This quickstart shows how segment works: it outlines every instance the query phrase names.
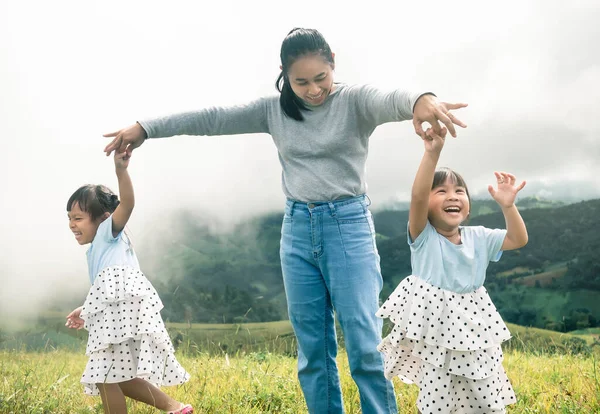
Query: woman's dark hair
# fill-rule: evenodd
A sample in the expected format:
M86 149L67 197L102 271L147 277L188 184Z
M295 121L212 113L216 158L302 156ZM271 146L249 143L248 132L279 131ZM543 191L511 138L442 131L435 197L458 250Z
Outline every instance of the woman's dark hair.
M298 58L308 55L320 55L328 62L333 65L334 61L330 47L321 33L315 29L293 28L287 35L282 44L280 55L282 71L276 81L276 89L281 93L280 98L280 104L285 114L294 119L302 122L304 118L300 110L307 110L309 109L297 95L293 91L287 74L290 67Z
M107 187L103 185L93 185L89 184L81 187L72 194L67 203L67 212L71 211L76 202L81 210L89 214L91 219L95 220L107 212L112 214L119 204L118 196Z

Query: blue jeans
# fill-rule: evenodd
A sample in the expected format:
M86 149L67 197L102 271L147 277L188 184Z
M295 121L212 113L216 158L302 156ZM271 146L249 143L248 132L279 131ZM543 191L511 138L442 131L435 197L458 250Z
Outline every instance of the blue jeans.
M280 254L289 315L298 343L298 376L310 414L344 413L338 370L336 363L337 343L334 319L334 310L342 329L352 377L359 389L362 414L397 413L393 386L384 376L383 359L376 346L381 342L382 320L374 315L379 307L379 296L382 286L379 255L376 247L374 226L365 195L333 202L305 203L287 200L283 221Z

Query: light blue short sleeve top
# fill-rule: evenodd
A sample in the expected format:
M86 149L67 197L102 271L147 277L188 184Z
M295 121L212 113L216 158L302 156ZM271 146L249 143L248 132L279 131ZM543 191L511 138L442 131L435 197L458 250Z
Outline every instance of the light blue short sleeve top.
M125 266L139 269L139 263L129 239L126 234L122 231L114 237L112 231L113 216L111 215L99 225L95 236L87 253L88 266L90 282L93 284L96 277L104 268L111 266Z
M452 243L446 238L437 232L433 226L428 221L422 233L413 242L408 231L408 241L411 251L412 274L435 286L458 293L465 293L473 291L482 286L485 279L487 267L490 261L498 261L502 254L501 248L506 234L506 229L491 229L481 226L460 226L462 244L458 245Z

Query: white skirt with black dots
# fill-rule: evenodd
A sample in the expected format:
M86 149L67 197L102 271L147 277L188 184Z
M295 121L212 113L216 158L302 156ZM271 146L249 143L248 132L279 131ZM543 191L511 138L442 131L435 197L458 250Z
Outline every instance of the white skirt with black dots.
M84 386L84 392L89 395L99 395L97 383L117 383L127 381L137 377L142 378L159 387L182 384L191 377L175 358L172 344L160 314L163 305L155 289L138 268L115 266L106 268L97 276L86 298L81 315L85 322L84 327L89 333L86 351L89 359L81 379Z
M471 293L461 294L445 290L427 283L414 276L409 276L402 281L377 312L378 317L390 319L394 324L392 331L383 339L378 348L384 355L386 377L390 379L396 376L407 384L416 383L420 388L417 405L421 413L490 413L505 412L505 406L516 402L516 397L502 365L503 355L500 344L509 339L511 335L492 302L484 286Z

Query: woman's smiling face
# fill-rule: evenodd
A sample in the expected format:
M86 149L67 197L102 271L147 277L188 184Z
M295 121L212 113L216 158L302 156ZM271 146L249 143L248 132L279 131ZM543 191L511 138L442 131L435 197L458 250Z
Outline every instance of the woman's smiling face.
M318 54L312 54L300 57L291 64L287 74L293 92L305 103L310 106L318 106L322 104L332 91L333 85L333 65L322 56Z

